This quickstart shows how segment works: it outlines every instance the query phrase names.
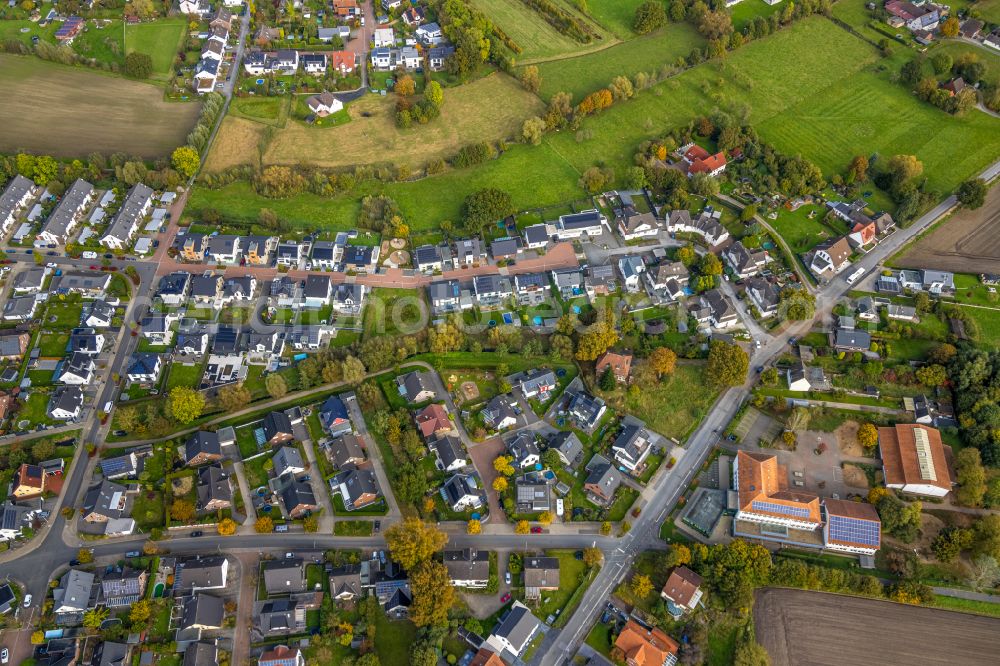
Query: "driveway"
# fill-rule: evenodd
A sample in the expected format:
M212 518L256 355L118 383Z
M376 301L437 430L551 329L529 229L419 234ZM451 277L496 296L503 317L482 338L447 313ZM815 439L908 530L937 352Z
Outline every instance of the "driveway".
M493 461L506 450L505 444L500 437L494 437L479 443L472 444L468 447L473 464L479 472L487 495L490 513L489 522L501 524L505 522L505 518L501 508L497 494L493 489L493 481L499 475L493 465Z

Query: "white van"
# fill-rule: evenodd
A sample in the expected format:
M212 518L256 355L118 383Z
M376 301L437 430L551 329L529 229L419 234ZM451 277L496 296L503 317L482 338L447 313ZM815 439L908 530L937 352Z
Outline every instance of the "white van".
M85 259L96 259L98 256L96 252L92 251L86 251L82 253L82 257Z
M865 269L862 267L860 267L852 273L846 279L847 285L852 285L858 280L865 274Z

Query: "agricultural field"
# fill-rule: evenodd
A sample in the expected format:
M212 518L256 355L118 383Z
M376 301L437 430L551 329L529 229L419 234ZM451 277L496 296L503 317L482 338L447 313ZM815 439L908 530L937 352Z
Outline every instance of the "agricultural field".
M597 52L570 58L552 60L538 65L542 81L539 93L545 100L557 92L564 91L572 93L577 102L587 94L606 86L618 75L633 76L640 71L656 72L664 65L673 65L677 59L686 57L693 48L702 46L704 40L688 22L671 24L652 34L632 39Z
M151 56L153 67L153 79L165 80L170 76L173 62L181 46L186 28L186 20L182 18L176 19L172 18L125 26L125 55L134 52L146 53Z
M366 96L348 106L351 123L334 127L314 128L294 121L274 133L263 156L263 164L297 164L305 162L325 167L332 167L387 162L420 168L430 160L452 156L463 146L472 142L505 138L519 134L523 120L542 111L542 103L508 76L497 73L458 87L446 90L440 118L405 130L396 128L394 100L373 95ZM244 119L227 118L208 158L206 169L215 171L236 165L257 162L265 125L245 120L256 113L264 123L276 117L269 100L254 100L255 106L245 108L241 99L236 110Z
M765 589L758 593L754 608L756 639L768 650L773 666L787 666L791 664L902 663L917 661L924 663L958 663L968 666L994 663L988 655L995 654L996 636L1000 629L1000 620L968 614L900 604L884 601L807 591L782 589ZM792 627L810 627L809 632L795 631ZM925 640L933 634L934 641Z
M154 86L88 70L55 64L28 57L0 55L0 85L6 91L0 103L0 117L6 119L0 131L0 152L15 152L22 149L62 157L83 156L95 151L108 154L120 151L152 159L167 156L175 147L184 143L187 134L196 122L200 108L199 104L177 104L164 102L162 90Z
M601 35L602 39L595 39L587 45L561 33L544 20L542 16L519 0L473 0L472 4L479 9L507 34L516 43L524 50L517 57L518 61L526 64L535 60L595 50L614 40L614 36L601 30L592 21L588 21ZM557 1L557 5L578 16L567 3L561 3Z
M977 210L961 209L914 243L906 253L894 262L901 267L928 268L958 272L974 270L978 272L1000 273L1000 188L994 186L988 193L985 205Z

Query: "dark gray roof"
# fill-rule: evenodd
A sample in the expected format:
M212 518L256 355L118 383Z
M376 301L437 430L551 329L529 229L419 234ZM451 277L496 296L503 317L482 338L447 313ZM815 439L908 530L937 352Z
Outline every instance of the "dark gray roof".
M515 255L522 248L522 242L519 236L494 240L490 244L490 252L495 257L501 257Z
M263 572L265 587L268 594L281 594L297 592L301 592L306 589L305 566L303 559L298 557L293 557L268 561L263 564Z
M309 507L316 507L317 503L312 488L309 483L298 480L294 480L286 485L280 495L286 511L291 512L302 506Z
M191 296L213 298L219 293L219 286L220 276L210 274L208 275L196 275L192 277L191 284Z
M179 580L176 586L180 589L189 590L195 587L200 588L214 588L223 586L226 579L223 568L226 558L222 556L199 556L192 559L186 560L181 566Z
M540 623L526 607L520 604L515 604L506 617L495 630L494 635L505 638L513 645L518 646L523 645L537 629Z
M189 461L193 459L200 453L221 456L221 447L217 433L208 431L197 431L190 436L186 442L184 448L184 460Z
M362 440L352 433L345 433L332 441L328 446L330 459L336 468L339 469L350 463L362 460L364 459L364 453L362 449Z
M304 294L306 297L315 298L328 298L330 293L330 280L328 276L322 275L309 275L306 280Z
M125 666L131 662L126 660L129 653L129 646L124 643L102 641L95 649L91 663L92 666Z
M141 183L137 183L129 191L121 207L114 217L105 235L124 241L130 239L133 228L137 226L143 211L149 204L154 193L152 189Z
M120 484L106 480L89 489L84 499L84 508L87 514L91 513L111 519L118 519L126 516L127 502L126 503L127 488Z
M865 350L869 348L871 344L871 335L866 331L858 329L853 330L841 329L837 329L835 336L835 346L861 350Z
M550 238L548 231L547 225L543 224L535 224L524 229L525 236L529 244L548 242Z
M361 467L354 465L348 465L346 470L336 477L336 482L346 488L348 496L343 498L345 505L352 506L357 499L365 495L371 494L377 496L381 496L381 492L376 475L369 466Z
M287 434L292 435L294 434L290 419L286 413L281 411L272 411L266 415L263 422L265 435L269 441L276 436Z
M557 450L570 462L577 458L583 450L582 443L575 433L571 431L562 431L555 434L549 441L549 446Z
M278 477L294 469L302 470L306 467L299 452L296 448L288 446L280 446L272 458L274 472Z
M431 442L429 446L435 451L443 466L447 468L457 461L466 461L467 459L460 439L453 435L444 435Z
M19 205L22 200L34 187L34 182L17 173L7 184L0 199L0 220L4 219L10 215Z
M182 614L180 628L187 629L197 625L217 628L222 626L225 615L224 603L222 599L208 594L200 593L185 598L182 602Z
M198 474L198 484L197 489L199 507L205 507L209 502L218 501L232 502L232 488L228 475L218 463L200 468Z
M216 666L218 658L217 646L213 643L199 641L188 644L185 651L182 666Z
M82 179L77 179L59 202L43 226L43 230L58 236L64 236L78 213L85 203L93 193L95 187L90 183Z

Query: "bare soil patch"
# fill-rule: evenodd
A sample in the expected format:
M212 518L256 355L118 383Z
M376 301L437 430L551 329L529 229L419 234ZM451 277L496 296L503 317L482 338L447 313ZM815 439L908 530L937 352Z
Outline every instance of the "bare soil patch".
M773 666L788 666L806 664L813 666L842 666L846 664L903 664L983 666L995 663L1000 640L1000 620L963 613L811 591L766 588L757 594L753 613L757 640L768 650Z
M835 433L841 453L847 456L856 457L863 457L865 454L863 447L857 442L857 433L860 425L854 421L846 421L835 430Z
M182 476L173 479L171 484L172 492L175 497L182 497L190 493L194 485L194 476Z
M464 401L467 402L473 401L479 398L479 389L475 382L468 381L461 383L460 390L463 396Z
M147 158L166 157L176 147L183 144L200 111L200 103L171 103L164 100L163 90L157 86L99 73L82 68L59 65L31 57L0 55L0 85L4 92L0 100L0 152L15 152L22 150L61 157L84 156L95 151L107 154L122 152Z
M895 262L904 267L925 268L968 273L1000 273L1000 187L992 187L988 194L984 206L976 210L961 210L913 245L912 249Z
M845 464L843 467L843 480L845 485L849 487L863 489L868 489L869 487L867 476L863 470L853 465Z

